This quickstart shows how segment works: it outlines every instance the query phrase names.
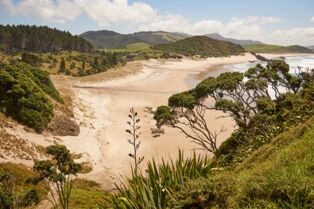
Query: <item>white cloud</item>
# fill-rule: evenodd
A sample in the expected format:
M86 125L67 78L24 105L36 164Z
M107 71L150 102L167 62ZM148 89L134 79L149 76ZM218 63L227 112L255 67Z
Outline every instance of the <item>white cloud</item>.
M33 16L37 17L47 22L64 22L76 19L79 15L84 13L89 17L98 23L101 27L108 26L112 24L130 24L134 30L162 30L182 32L186 32L196 34L200 34L218 32L228 35L239 35L239 36L247 34L249 36L255 35L261 33L260 25L281 22L280 18L274 17L263 17L251 16L247 18L233 18L226 24L216 20L202 20L198 22L193 22L183 16L172 14L158 14L158 12L148 4L140 2L135 2L131 4L126 0L23 0L16 4L14 4L12 0L0 0L1 3L14 14L18 15Z
M127 0L22 0L15 4L13 0L0 0L0 4L14 15L20 15L39 18L45 23L54 22L63 23L77 19L81 15L85 15L95 21L102 28L109 28L113 26L117 27L126 25L130 30L135 31L161 30L173 32L182 32L197 35L209 33L219 33L227 37L240 38L244 38L260 40L267 42L281 44L314 44L314 27L296 27L284 30L279 30L272 32L264 25L271 24L275 24L283 21L282 18L269 16L251 16L244 18L235 17L226 22L215 20L207 19L194 22L187 18L180 15L172 14L162 14L148 4L139 1L131 3ZM310 22L314 22L314 17L312 17Z
M216 20L205 20L199 21L194 23L188 19L182 16L178 15L159 15L152 19L149 23L141 24L138 26L137 30L163 30L173 32L183 32L191 34L199 35L209 33L219 33L226 36L231 36L237 38L252 38L263 35L262 25L275 23L281 21L281 19L274 17L262 17L252 16L245 18L233 18L226 23Z
M68 21L75 20L81 13L81 9L71 0L56 0L58 1L50 0L24 0L15 5L11 0L0 0L0 4L1 3L14 15L22 15L32 17L37 17L43 20L43 21L64 23Z
M270 36L265 39L266 41L284 45L292 45L296 44L301 45L313 45L314 41L314 27L294 27L296 28L292 28L284 30L277 30L273 32Z
M96 21L97 21L100 26L106 26L112 23L126 23L135 24L139 23L148 22L153 18L157 17L157 12L149 5L144 3L138 2L132 3L134 4L129 4L127 0L76 0L75 3L80 6L85 13L91 18Z

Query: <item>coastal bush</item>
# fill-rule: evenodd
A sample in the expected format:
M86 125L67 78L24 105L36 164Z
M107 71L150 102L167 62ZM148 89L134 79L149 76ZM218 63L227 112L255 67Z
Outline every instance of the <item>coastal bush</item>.
M33 180L34 183L37 183L41 181L48 181L49 187L57 193L51 193L51 197L50 201L54 204L54 208L58 208L59 203L62 209L69 209L70 197L72 192L73 186L73 176L77 175L81 168L80 164L74 162L69 150L65 146L59 145L52 145L47 147L46 152L50 159L47 160L35 161L33 169L38 175Z
M118 192L105 197L104 203L100 204L100 208L124 209L140 209L144 208L157 209L161 209L167 207L167 201L166 196L171 193L179 189L179 187L189 180L200 177L206 177L210 175L210 160L205 156L199 156L195 154L191 157L185 158L182 151L180 151L176 161L171 160L168 162L163 159L159 165L155 160L148 163L146 174L136 174L133 169L131 178L128 179L128 184L117 187Z
M25 208L29 208L33 206L38 204L42 199L46 197L47 193L45 189L47 185L43 182L37 185L34 185L29 182L29 179L35 177L35 174L25 166L11 163L1 163L0 166L0 209Z
M33 66L38 67L40 67L43 62L42 58L41 60L40 57L32 53L25 52L22 54L22 58L21 61Z
M168 100L168 106L160 106L155 113L154 118L157 122L157 126L168 125L178 129L201 148L213 153L220 158L221 162L225 165L231 161L243 159L247 152L249 152L268 142L285 129L301 122L311 116L314 112L313 94L314 84L314 71L300 69L293 74L289 73L289 65L281 60L272 60L264 67L260 65L249 69L245 73L239 72L229 72L223 73L216 77L211 77L207 78L198 84L194 89L173 95ZM211 110L216 110L221 111L231 118L236 122L240 135L234 135L222 144L221 148L217 149L216 138L219 133L214 133L208 126L205 116L206 112ZM207 98L211 98L215 102L208 102Z
M237 55L243 53L244 49L239 45L234 44L229 42L216 40L203 36L194 36L196 37L191 37L171 43L165 44L160 44L153 46L153 49L158 50L164 53L160 56L163 58L176 58L180 59L181 55L193 57L191 56L199 56L204 58L207 57L215 57L224 56Z
M167 195L167 208L195 208L199 209L220 208L237 208L241 209L256 208L274 208L278 209L295 208L310 209L314 208L314 174L313 170L314 144L314 119L313 117L304 123L284 132L277 137L273 139L272 143L262 145L259 149L252 153L242 162L227 170L217 171L212 171L212 175L206 178L199 178L187 181L176 191Z
M22 63L16 63L18 64L5 65L0 72L0 97L1 101L0 106L0 111L7 115L39 132L43 130L50 121L53 115L53 107L49 99L48 95L59 102L63 102L62 98L59 95L48 76L48 74L38 69Z

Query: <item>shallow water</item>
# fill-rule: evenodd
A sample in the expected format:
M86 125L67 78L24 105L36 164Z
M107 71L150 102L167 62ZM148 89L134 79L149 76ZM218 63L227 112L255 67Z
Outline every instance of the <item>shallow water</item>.
M299 56L295 56L287 57L286 56L285 61L289 64L292 71L297 68L299 67L307 69L306 68L314 69L314 55L304 55L300 56L298 55ZM223 72L232 71L240 72L244 72L248 69L257 65L258 64L266 65L266 62L256 61L258 62L250 63L245 63L229 65L224 65L220 71L216 72L214 76ZM278 59L282 56L279 56Z
M194 74L192 74L186 78L186 83L191 87L189 88L193 88L200 82L207 77L212 76L217 76L225 72L233 72L231 71L238 72L244 72L248 70L249 68L254 67L258 64L265 66L268 63L260 61L255 61L257 62L250 62L235 64L223 65L220 69L213 71L210 72L200 80L200 78ZM313 69L314 69L314 55L299 55L295 56L290 56L285 58L285 61L289 64L291 69L291 73L294 73L294 69L296 69L299 67L306 69L308 68ZM274 59L278 59L282 57L283 56L279 56Z

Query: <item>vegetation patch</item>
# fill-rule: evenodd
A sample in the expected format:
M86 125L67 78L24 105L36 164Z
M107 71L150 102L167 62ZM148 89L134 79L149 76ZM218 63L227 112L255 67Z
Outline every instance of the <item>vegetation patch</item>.
M301 53L313 53L313 51L305 47L299 46L300 45L284 46L275 45L261 44L255 44L251 45L246 45L242 47L244 47L246 51L250 52L261 53Z
M88 52L92 50L92 45L81 37L71 35L69 32L66 32L55 29L48 28L47 26L39 26L41 27L33 26L21 25L15 26L5 25L7 26L0 25L0 48L2 48L6 51L14 52L19 51L42 52L53 52L65 50L76 51L83 51Z
M202 36L196 36L194 37L188 38L171 43L166 44L154 45L153 49L159 50L170 53L175 53L190 57L194 56L207 57L217 57L224 56L237 55L243 53L244 49L239 45L234 44L229 42L216 40L214 39Z
M36 175L31 170L24 166L20 164L6 163L1 163L0 166L0 209L11 209L14 204L16 208L24 208L36 205L43 199L47 196L47 183L43 182L37 185L33 185L29 180Z
M64 102L62 99L49 78L47 73L23 63L15 63L17 64L12 64L1 67L0 76L0 97L1 101L0 106L0 111L6 115L11 117L29 127L33 128L39 132L43 131L44 129L50 121L53 115L53 107L49 98L50 97L60 102Z

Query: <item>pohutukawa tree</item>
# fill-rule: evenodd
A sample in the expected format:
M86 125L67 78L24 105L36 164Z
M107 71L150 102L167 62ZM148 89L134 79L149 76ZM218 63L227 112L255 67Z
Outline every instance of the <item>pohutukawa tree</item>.
M236 72L229 72L223 73L217 77L210 77L201 82L192 90L171 96L168 101L168 106L162 106L157 108L154 118L157 122L157 126L161 126L167 124L182 131L187 137L207 151L214 153L217 151L217 138L218 134L212 131L209 127L205 117L207 111L212 110L218 110L222 111L233 118L239 128L245 131L249 129L255 116L261 111L274 111L276 107L274 100L278 100L283 94L288 92L295 93L299 92L304 84L307 73L303 73L299 72L294 75L289 73L289 65L280 59L274 61L270 61L266 67L259 65L250 69L246 73ZM214 102L209 102L208 98L212 98Z
M128 139L128 142L131 146L132 144L133 152L134 153L129 153L129 155L134 161L134 172L136 176L138 173L138 167L140 163L144 160L144 156L140 157L138 155L138 150L140 147L141 141L139 141L140 134L142 134L139 131L140 127L139 122L140 124L140 118L139 120L138 113L132 108L130 109L130 113L128 116L130 120L128 121L127 122L130 128L128 129L126 129L126 131L131 137L131 139Z
M205 116L206 110L210 109L200 101L197 101L195 95L193 91L189 91L173 95L169 99L169 106L164 106L158 107L154 117L155 120L157 120L157 126L160 127L165 124L170 124L171 126L180 130L195 143L204 149L210 152L215 153L217 150L217 138L218 134L211 131L208 126Z

